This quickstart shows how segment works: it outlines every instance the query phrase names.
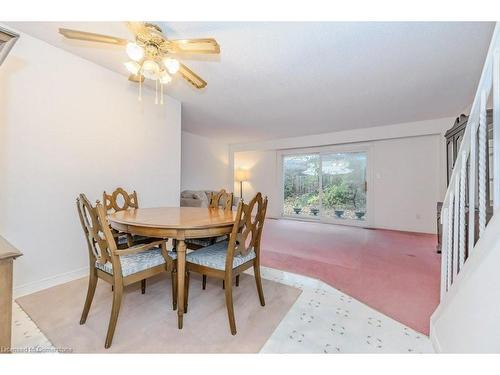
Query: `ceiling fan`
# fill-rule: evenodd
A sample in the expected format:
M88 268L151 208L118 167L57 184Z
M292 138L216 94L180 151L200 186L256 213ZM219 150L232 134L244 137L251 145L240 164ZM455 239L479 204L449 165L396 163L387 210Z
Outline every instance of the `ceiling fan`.
M171 82L173 76L178 73L188 82L197 89L203 89L208 83L186 66L173 57L175 54L220 54L220 46L214 38L170 40L166 37L159 26L152 23L142 22L127 22L128 27L135 36L135 41L130 41L121 38L99 34L62 28L58 32L68 39L73 39L118 45L124 46L127 54L131 61L125 62L125 66L130 73L129 80L141 83L146 79L154 80L163 89L163 85Z

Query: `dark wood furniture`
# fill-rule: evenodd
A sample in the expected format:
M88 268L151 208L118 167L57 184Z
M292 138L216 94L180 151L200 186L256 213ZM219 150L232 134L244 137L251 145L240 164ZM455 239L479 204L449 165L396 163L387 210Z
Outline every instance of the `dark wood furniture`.
M446 155L447 177L447 186L449 184L460 147L466 128L468 119L468 115L462 114L456 118L454 125L445 133L446 143ZM486 159L487 167L487 181L491 181L490 176L491 158L493 150L493 115L492 110L487 110L487 125L488 129L487 133L488 141L488 158ZM437 252L441 253L442 226L440 222L442 202L437 202L437 209ZM491 217L492 209L490 202L490 182L487 185L487 221ZM466 212L468 212L468 199L466 199ZM477 218L475 221L476 225L479 224ZM468 220L468 215L466 215L466 219Z

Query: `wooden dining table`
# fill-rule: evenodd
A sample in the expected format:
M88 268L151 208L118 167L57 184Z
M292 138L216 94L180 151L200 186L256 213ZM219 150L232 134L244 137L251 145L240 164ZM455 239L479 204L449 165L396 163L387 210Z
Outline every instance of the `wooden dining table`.
M186 261L186 239L213 237L230 234L235 220L236 212L215 208L181 207L160 207L158 208L140 208L121 211L111 214L109 218L111 227L121 232L144 236L176 240L178 291L177 296L178 328L182 329L183 325L184 303L185 296L184 292Z

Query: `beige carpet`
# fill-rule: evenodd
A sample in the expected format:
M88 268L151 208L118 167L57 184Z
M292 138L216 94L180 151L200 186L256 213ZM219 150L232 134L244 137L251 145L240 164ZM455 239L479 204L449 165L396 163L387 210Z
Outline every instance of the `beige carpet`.
M112 346L106 350L104 344L112 301L111 286L100 279L86 324L79 325L80 316L84 303L87 287L87 277L19 298L18 303L57 348L70 348L76 353L252 353L259 351L301 293L299 289L263 279L263 287L266 300L266 307L260 306L253 276L241 274L240 287L233 288L235 313L238 334L234 337L230 333L224 296L220 281L209 278L205 292L201 288L201 277L192 273L190 289L188 312L184 317L184 329L177 330L177 312L172 310L171 299L171 285L169 277L159 276L148 280L146 295L141 295L139 283L126 288Z

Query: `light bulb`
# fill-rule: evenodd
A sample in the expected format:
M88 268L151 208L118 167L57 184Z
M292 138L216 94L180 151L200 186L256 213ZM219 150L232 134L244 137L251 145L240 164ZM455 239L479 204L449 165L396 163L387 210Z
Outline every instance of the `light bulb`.
M137 62L133 61L129 61L129 62L124 63L125 66L128 71L132 74L136 75L139 71L141 67Z
M172 81L172 77L164 70L163 69L160 73L159 80L161 84L167 84L171 82Z
M140 61L144 56L144 49L135 43L131 42L128 42L126 48L126 52L129 57L133 60L136 61Z
M176 60L171 58L165 58L163 61L165 66L170 74L175 74L179 69L180 65L179 61Z
M155 61L151 60L146 60L142 65L141 72L145 77L152 80L156 80L158 77L160 69L158 65Z

